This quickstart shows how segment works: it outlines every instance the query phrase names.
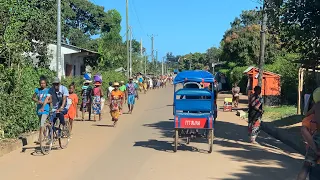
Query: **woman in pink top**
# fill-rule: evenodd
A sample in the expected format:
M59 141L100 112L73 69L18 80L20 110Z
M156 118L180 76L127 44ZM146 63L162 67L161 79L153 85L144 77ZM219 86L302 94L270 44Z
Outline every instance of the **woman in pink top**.
M93 103L92 105L94 117L94 121L96 121L96 115L99 115L99 121L101 121L101 97L103 97L103 92L101 88L101 82L95 82L94 86L92 93L93 91Z

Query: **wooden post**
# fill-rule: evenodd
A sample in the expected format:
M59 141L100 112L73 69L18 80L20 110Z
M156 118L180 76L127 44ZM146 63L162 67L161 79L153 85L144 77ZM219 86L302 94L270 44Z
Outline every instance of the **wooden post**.
M297 114L301 114L301 94L300 90L301 84L301 68L299 68L298 75L298 90L297 105Z
M307 69L302 68L301 73L301 77L300 92L300 107L301 105L301 100L303 96L302 91L303 93L304 85L304 74L306 70L307 72ZM299 113L302 114L301 112ZM301 111L301 109L299 110Z
M299 78L298 91L298 95L297 110L297 114L299 114L300 116L301 112L301 108L302 100L301 101L302 97L302 93L304 85L304 73L305 69L303 68L299 68Z

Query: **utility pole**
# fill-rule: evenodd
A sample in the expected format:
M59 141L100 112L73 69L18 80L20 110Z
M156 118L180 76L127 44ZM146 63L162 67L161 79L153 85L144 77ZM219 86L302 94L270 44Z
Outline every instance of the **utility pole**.
M157 73L158 71L157 67L158 59L158 50L156 50L156 54L155 67Z
M154 35L152 35L151 38L151 62L154 63Z
M148 57L149 56L145 55L145 60L144 67L144 71L145 77L146 75L147 61Z
M126 36L127 52L127 77L131 76L130 75L129 69L130 67L130 56L129 47L130 49L129 45L130 47L129 42L129 20L128 3L129 5L128 0L126 0Z
M156 35L152 34L151 37L151 62L154 63L154 37L158 35Z
M132 77L132 28L130 25L129 29L130 35L130 53L129 60L130 60L129 63L130 61L129 65L130 69L129 67L129 77Z
M140 40L140 56L141 54L140 61L140 70L138 71L142 72L143 70L143 63L144 59L143 55L143 51L142 38Z
M142 39L141 37L140 44L140 55L143 56L143 50Z
M162 77L164 74L164 61L165 57L163 57L162 62Z
M267 27L267 21L268 19L266 11L266 6L267 0L264 0L263 3L263 8L262 12L263 16L261 27L260 42L260 48L259 65L259 69L258 84L261 88L262 87L263 77L263 70L265 62L265 47L266 39L265 35Z
M62 72L64 68L64 62L62 62L61 53L61 0L57 0L57 46L56 55L56 59L57 65L56 63L57 69L57 73L59 78L61 79L63 72Z

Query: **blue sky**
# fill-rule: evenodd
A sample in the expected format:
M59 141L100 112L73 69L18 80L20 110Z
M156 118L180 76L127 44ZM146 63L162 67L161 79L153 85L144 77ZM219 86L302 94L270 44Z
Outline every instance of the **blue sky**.
M159 51L158 52L159 61L168 52L173 52L174 55L183 55L192 52L204 52L209 48L213 46L218 47L225 31L230 28L230 22L244 10L253 9L260 4L253 2L256 0L129 0L129 22L133 30L133 38L139 40L142 38L143 45L147 50L147 54L151 54L151 38L147 35L155 34L154 48ZM115 9L121 13L122 17L122 30L121 35L125 35L125 11L125 0L90 0L94 3L105 7L106 10Z

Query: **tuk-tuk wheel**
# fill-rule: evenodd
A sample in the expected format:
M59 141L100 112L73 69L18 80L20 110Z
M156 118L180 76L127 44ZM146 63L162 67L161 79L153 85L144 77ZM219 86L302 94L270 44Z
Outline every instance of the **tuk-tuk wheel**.
M174 147L174 152L177 152L178 144L178 140L179 136L178 129L176 129L175 132Z
M190 139L192 138L188 137L186 139L186 144L189 144L190 143Z
M208 137L209 151L207 152L211 153L213 149L213 145L214 135L214 131L215 130L211 129L209 131Z

